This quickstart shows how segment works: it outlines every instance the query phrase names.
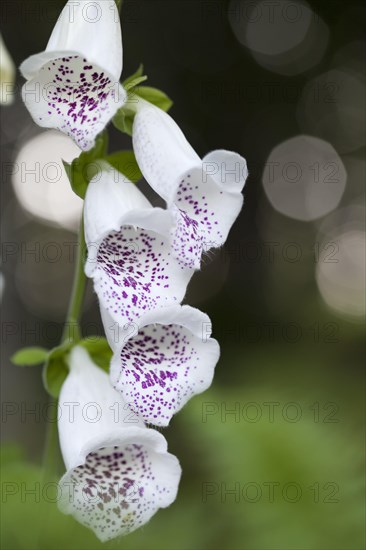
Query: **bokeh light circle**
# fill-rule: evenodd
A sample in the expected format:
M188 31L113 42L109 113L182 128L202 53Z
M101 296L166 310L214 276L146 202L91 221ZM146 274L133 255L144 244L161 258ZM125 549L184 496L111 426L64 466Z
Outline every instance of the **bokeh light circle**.
M365 317L365 263L366 235L364 230L356 229L342 229L332 235L331 239L327 239L326 244L320 247L321 252L316 271L316 281L322 298L330 308L338 313L356 319ZM329 256L329 244L333 245L333 254Z
M231 0L229 7L229 20L235 35L240 43L254 51L270 55L277 55L285 52L299 44L305 37L311 22L312 12L308 4L286 0L280 0L276 2L244 0Z
M347 176L345 168L341 159L333 147L328 143L315 137L300 135L283 142L274 148L267 159L262 178L264 189L269 200L274 208L281 213L293 218L304 221L310 221L325 215L337 207L344 192Z
M324 73L309 81L304 88L297 107L297 120L303 132L315 134L322 138L331 142L334 147L341 153L348 153L356 150L366 145L366 134L365 130L366 120L365 100L366 96L365 80L355 72L337 68Z
M322 19L312 11L308 3L302 0L279 0L275 2L270 2L266 0L231 0L228 11L228 16L231 27L235 36L242 46L248 49L258 64L271 71L286 75L294 75L305 71L318 63L322 58L327 46L329 37L329 29Z

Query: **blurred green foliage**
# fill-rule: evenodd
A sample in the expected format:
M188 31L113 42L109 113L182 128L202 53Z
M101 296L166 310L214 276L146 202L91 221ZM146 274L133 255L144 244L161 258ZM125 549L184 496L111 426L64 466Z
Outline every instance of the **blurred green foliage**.
M111 548L134 550L238 549L247 550L279 549L358 550L363 549L364 485L364 471L362 461L362 445L355 443L362 433L347 415L351 412L346 403L323 407L329 401L314 401L319 394L317 390L296 397L279 383L277 388L250 386L244 389L217 386L190 402L176 419L167 436L171 443L170 448L182 460L183 476L177 501L168 509L161 511L142 529L124 538L101 545L92 533L58 511L55 503L55 482L43 485L41 468L26 461L16 447L3 447L2 460L3 511L2 516L2 549L9 550L55 549L59 550Z

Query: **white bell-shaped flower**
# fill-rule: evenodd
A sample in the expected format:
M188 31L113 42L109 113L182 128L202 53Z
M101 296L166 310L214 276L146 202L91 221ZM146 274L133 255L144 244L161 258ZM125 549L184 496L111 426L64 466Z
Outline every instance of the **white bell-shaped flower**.
M68 0L53 30L45 51L31 56L21 64L20 71L27 81L22 90L22 97L33 119L39 126L58 129L71 137L82 150L89 150L94 145L95 137L101 132L117 111L126 102L126 93L119 81L121 76L123 59L121 29L118 11L114 0L78 1Z
M93 530L100 540L105 541L133 531L148 521L159 509L169 506L176 498L181 472L177 458L167 452L166 439L156 431L145 427L142 421L131 412L119 393L111 386L108 375L95 365L84 348L79 346L72 349L69 360L70 372L62 387L59 399L59 435L61 449L67 471L60 481L60 508L64 513L73 515L77 521Z
M170 212L160 208L153 208L137 187L106 163L101 162L101 171L90 182L86 193L84 212L85 236L88 249L88 256L85 269L87 276L92 277L101 308L106 310L113 321L121 326L136 321L152 310L162 307L181 303L194 270L182 266L172 252L170 234L173 222Z
M112 384L129 404L131 409L148 423L159 426L167 426L174 415L195 395L203 392L211 385L215 367L219 359L220 351L217 341L211 338L211 322L208 316L200 311L187 305L160 308L145 315L142 323L128 324L120 328L119 333L108 330L111 321L102 309L102 317L106 331L109 336L111 346L114 350L110 373Z
M137 98L136 111L133 127L133 144L136 158L142 173L149 184L166 202L176 221L172 236L174 253L183 266L199 269L201 261L202 252L223 245L227 238L229 232L243 205L242 191L248 174L245 159L236 153L224 150L212 151L201 160L186 139L179 127L169 115L157 107Z

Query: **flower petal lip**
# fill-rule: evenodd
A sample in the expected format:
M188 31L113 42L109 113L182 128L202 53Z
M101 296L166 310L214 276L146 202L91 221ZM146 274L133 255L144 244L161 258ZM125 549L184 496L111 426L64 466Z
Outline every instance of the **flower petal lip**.
M211 337L212 329L212 324L208 315L198 309L188 305L184 305L180 306L172 306L163 308L159 310L151 311L146 313L139 323L139 328L151 324L165 324L169 321L172 324L178 324L190 330L196 337L204 339Z
M168 506L175 500L181 475L181 469L177 458L167 452L167 442L161 434L145 427L142 421L130 413L126 403L111 386L108 375L93 363L85 349L79 345L71 350L69 361L70 372L61 390L59 404L59 431L61 448L67 471L60 481L61 498L58 505L64 513L71 514L80 522L93 530L100 540L108 540L132 531L148 521L157 510ZM100 412L96 422L88 412L89 407L99 407ZM132 415L134 422L129 422Z
M116 170L109 164L105 160L98 161L99 172L89 183L85 199L84 210L85 232L86 243L98 244L112 231L116 231L120 229L124 217L132 212L149 211L153 209L150 203L133 183L125 176Z
M118 11L114 0L97 0L93 2L86 0L78 0L77 2L70 0L63 9L51 35L45 51L30 57L21 64L20 69L23 76L28 80L34 77L45 63L65 56L65 54L78 55L86 58L89 62L101 67L118 82L122 73L123 61L122 38L121 28Z
M88 277L92 277L96 266L96 257L100 244L110 233L120 230L123 225L128 225L154 231L163 234L168 235L173 222L170 213L160 208L154 208L137 187L122 174L113 168L105 161L98 161L101 170L89 183L84 203L84 216L85 238L89 253L85 268Z
M50 61L41 67L37 74L22 86L22 98L36 124L42 127L55 128L65 133L74 140L81 149L90 150L95 142L95 138L105 127L120 107L126 102L126 92L117 80L101 67L78 55L71 55L64 53L62 57Z
M211 336L211 322L207 315L189 306L171 306L148 312L138 323L138 332L128 337L128 327L120 330L120 345L115 346L110 371L111 381L114 386L130 404L131 409L146 422L159 426L167 426L173 415L179 411L191 397L206 390L211 385L215 367L218 361L220 352L218 343Z
M149 310L181 303L194 270L182 267L172 253L170 238L164 237L160 233L135 227L131 225L123 225L120 230L109 233L99 247L95 259L96 265L92 273L94 288L99 298L100 306L108 310L111 318L118 324L134 323ZM159 213L152 213L153 222L159 223Z
M173 245L177 256L188 265L193 265L199 269L201 253L221 246L225 243L231 228L242 208L244 199L242 193L235 189L240 185L231 175L227 184L222 174L208 175L203 165L199 168L195 168L182 175L172 202L171 210L176 214L177 223L173 239ZM220 172L220 163L214 163L210 161L207 165ZM236 171L242 168L243 164L235 161ZM235 158L235 154L229 153L230 162Z
M245 184L248 174L247 164L245 160L242 156L235 152L224 150L216 150L207 154L203 159L202 164L202 168L206 175L203 179L210 178L223 190L230 193L241 193Z
M100 540L105 541L130 533L149 521L159 508L165 508L172 504L176 498L181 474L181 468L176 457L166 451L166 440L162 435L154 430L145 428L132 428L108 434L90 446L83 462L77 466L68 470L59 483L61 497L58 504L61 511L67 514L72 514L80 523L92 529Z

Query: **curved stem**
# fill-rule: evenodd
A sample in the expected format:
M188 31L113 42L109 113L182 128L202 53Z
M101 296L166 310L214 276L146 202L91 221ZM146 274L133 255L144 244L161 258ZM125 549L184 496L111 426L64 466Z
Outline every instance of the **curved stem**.
M81 337L81 332L79 323L81 315L86 285L86 277L84 271L84 263L86 252L86 246L84 232L83 215L80 222L79 238L79 243L76 261L73 286L70 300L69 307L62 338L62 342L77 342ZM46 429L46 435L43 458L43 473L42 478L44 487L48 483L58 478L62 470L62 463L58 435L57 423L56 418L48 421ZM47 548L46 544L43 544L42 536L44 537L47 520L48 509L47 508L46 517L42 518L42 525L39 543L40 548ZM50 405L57 405L57 401L52 397L49 402Z
M59 474L58 470L61 462L58 438L57 422L56 419L48 420L43 458L43 480L45 484L52 480L55 474ZM57 401L51 397L49 401L49 405L57 405Z
M78 342L81 338L81 332L79 323L82 311L82 307L87 281L84 271L84 262L86 254L86 246L84 232L83 216L82 215L79 234L79 243L76 261L73 286L69 306L68 313L65 324L62 339L62 343L67 342ZM60 456L58 440L57 421L49 421L47 427L43 461L43 476L44 482L50 481L57 472L58 466L60 462ZM49 404L57 403L52 397Z
M57 482L62 473L63 464L59 445L57 425L57 418L50 420L48 420L43 458L43 468L41 481L42 483L41 492L51 483ZM42 515L39 519L38 549L47 549L49 544L48 538L49 534L49 526L50 508L48 505L44 510ZM57 401L53 398L50 398L49 405L57 405Z
M86 286L86 277L84 271L84 264L86 253L86 246L84 234L84 230L83 217L80 225L79 238L79 242L73 286L68 313L65 324L62 338L62 342L70 341L75 342L79 341L81 338L81 332L79 324Z

